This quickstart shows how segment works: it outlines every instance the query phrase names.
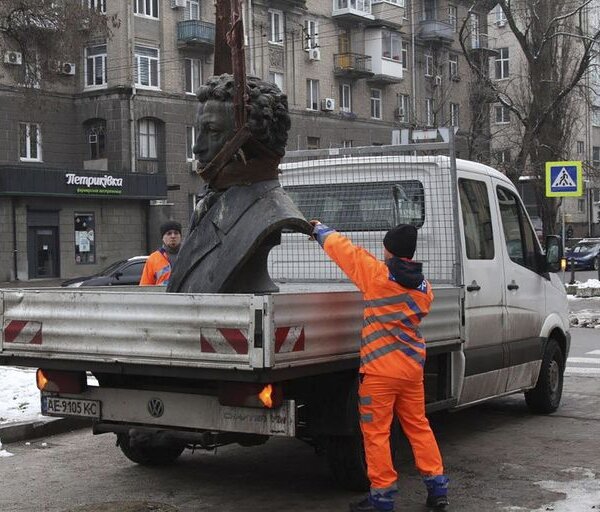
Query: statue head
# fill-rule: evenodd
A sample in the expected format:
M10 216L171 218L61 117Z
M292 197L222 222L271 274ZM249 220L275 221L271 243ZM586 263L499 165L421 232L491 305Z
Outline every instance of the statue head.
M221 74L223 75L210 77L204 86L200 87L197 96L200 103L197 115L197 126L198 132L193 151L201 166L208 164L223 146L235 133L234 112L233 108L234 80L231 74ZM290 126L287 98L276 85L263 81L255 77L248 77L246 91L248 96L247 107L247 124L254 138L278 155L283 156Z

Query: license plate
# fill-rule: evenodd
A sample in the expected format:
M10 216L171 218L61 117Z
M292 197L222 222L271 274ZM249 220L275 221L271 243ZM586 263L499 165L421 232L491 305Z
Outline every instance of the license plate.
M72 416L94 418L99 419L101 416L101 402L96 400L77 399L42 395L41 400L41 409L43 415L54 416Z

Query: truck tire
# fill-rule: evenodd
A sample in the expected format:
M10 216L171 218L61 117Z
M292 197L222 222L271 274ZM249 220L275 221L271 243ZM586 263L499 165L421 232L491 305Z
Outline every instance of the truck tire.
M185 444L172 439L164 439L156 435L150 434L131 436L125 433L117 434L117 443L124 455L132 461L138 464L146 466L159 466L168 465L174 462L181 454L185 448Z
M560 348L556 340L550 338L545 349L541 365L540 372L536 386L532 389L525 392L525 400L531 412L539 414L549 414L555 412L559 407L562 395L564 376L564 357Z

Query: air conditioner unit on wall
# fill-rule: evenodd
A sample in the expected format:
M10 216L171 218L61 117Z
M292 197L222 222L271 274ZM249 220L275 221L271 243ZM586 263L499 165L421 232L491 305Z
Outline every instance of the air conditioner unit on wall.
M335 108L335 100L332 98L325 98L321 100L321 110L324 111L333 111Z
M4 62L8 64L15 65L22 65L22 55L20 52L14 51L6 51L4 57Z
M313 48L308 50L308 59L312 61L318 61L321 59L320 50L319 48Z
M64 62L60 64L60 73L67 75L75 75L76 69L76 65L73 63L68 63Z
M90 133L88 136L88 143L93 144L97 143L98 141L98 137L96 133Z
M186 4L186 0L172 0L171 2L171 6L173 9L180 8L185 8Z

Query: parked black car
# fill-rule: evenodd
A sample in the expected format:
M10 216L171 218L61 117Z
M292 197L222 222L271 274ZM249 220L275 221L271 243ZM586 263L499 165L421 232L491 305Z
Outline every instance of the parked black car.
M66 287L128 285L137 285L139 283L144 266L148 256L136 256L131 258L117 261L98 273L90 276L80 277L69 279L63 282L61 286Z

